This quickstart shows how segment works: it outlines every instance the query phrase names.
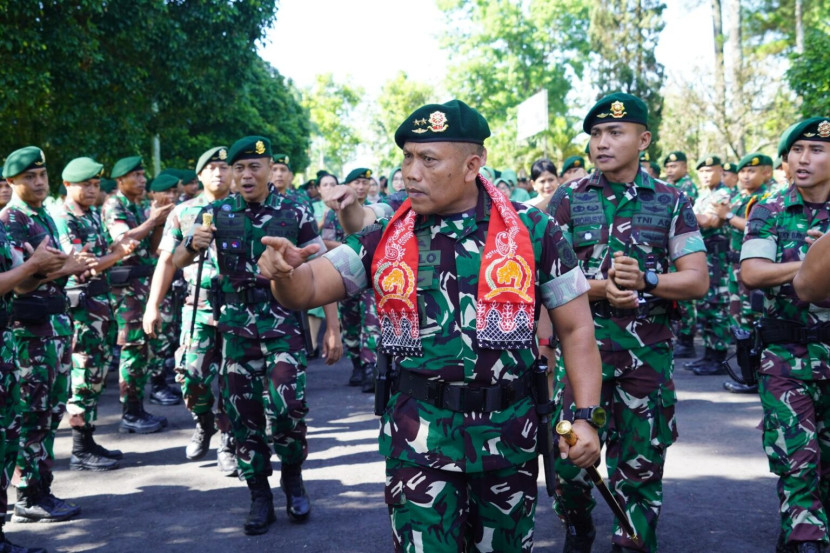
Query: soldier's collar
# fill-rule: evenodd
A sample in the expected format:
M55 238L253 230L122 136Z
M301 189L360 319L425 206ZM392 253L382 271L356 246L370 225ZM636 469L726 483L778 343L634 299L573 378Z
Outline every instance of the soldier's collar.
M802 197L797 187L793 184L791 184L786 194L783 194L783 204L785 209L788 209L792 207L799 206L804 207L804 202Z
M634 184L637 188L654 189L654 181L641 167L634 179ZM608 184L610 187L610 182L601 171L598 170L591 174L587 186L592 187L602 188Z
M74 215L78 217L82 217L88 213L78 204L78 203L71 199L72 198L67 197L64 203L64 206L67 212Z
M12 199L9 203L9 206L17 209L25 214L30 217L42 213L45 209L42 204L40 209L34 208L18 197L14 195Z

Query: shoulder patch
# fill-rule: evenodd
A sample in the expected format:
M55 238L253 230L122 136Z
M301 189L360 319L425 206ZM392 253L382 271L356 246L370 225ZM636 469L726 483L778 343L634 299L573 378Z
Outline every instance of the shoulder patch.
M559 258L566 265L570 267L576 267L578 264L578 259L573 249L567 240L560 240L556 245Z

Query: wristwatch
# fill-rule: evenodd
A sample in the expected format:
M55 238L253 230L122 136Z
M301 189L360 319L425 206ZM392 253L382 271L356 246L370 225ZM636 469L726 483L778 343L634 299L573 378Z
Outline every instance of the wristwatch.
M734 213L730 211L725 215L724 219L726 222L730 222L731 220L735 215Z
M555 340L552 338L540 338L538 341L539 346L542 347L542 346L547 347L551 347L555 344Z
M585 420L592 426L597 429L598 429L605 425L607 418L606 411L600 406L593 406L585 408L577 409L574 412L574 420Z
M193 235L188 235L190 236L187 236L184 242L184 246L186 250L192 254L196 254L200 252L199 251L193 247Z
M659 281L658 274L652 270L648 269L644 273L644 285L643 292L650 292L659 285Z

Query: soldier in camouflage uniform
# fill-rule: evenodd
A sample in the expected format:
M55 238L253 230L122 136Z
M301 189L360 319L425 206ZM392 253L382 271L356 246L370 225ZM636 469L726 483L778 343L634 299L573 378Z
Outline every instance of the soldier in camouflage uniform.
M20 394L20 373L17 363L17 351L11 324L12 291L15 286L25 286L32 283L35 274L48 274L59 270L63 266L67 256L62 254L56 249L47 247L45 243L38 247L24 264L22 257L13 250L4 225L0 222L0 331L2 335L0 342L0 463L0 509L5 514L8 508L8 489L15 467L20 444L21 411ZM2 530L5 520L5 515L0 520L0 551L7 553L45 553L44 549L23 547L10 542Z
M223 350L225 387L223 399L237 444L237 463L241 477L245 479L251 493L251 510L243 528L247 534L263 534L275 519L272 494L268 479L272 472L270 460L271 452L265 434L267 416L276 415L271 425L274 449L281 461L281 485L286 495L288 516L298 522L306 521L310 512L310 503L303 484L301 466L307 455L305 416L308 410L305 398L306 360L298 315L275 302L268 289L268 281L260 275L256 262L266 247L260 241L265 236L282 236L301 246L311 244L324 249L315 221L309 210L275 189L270 183L271 162L270 141L265 137L251 136L238 140L230 149L227 157L240 193L205 207L204 213L213 213L213 228L195 224L188 237L175 251L174 261L179 268L190 264L198 253L208 247L215 234L219 272L220 314L217 329L224 335ZM326 344L339 340L335 306L329 305ZM338 360L331 354L330 362Z
M705 298L697 303L697 318L702 330L705 351L703 356L696 360L685 364L685 368L692 371L697 375L721 374L725 372L722 364L726 357L731 338L729 331L728 302L728 281L729 265L727 256L729 249L729 229L724 226L724 221L718 217L717 210L722 204L730 202L733 191L722 183L722 163L717 155L709 155L699 161L697 168L704 190L693 207L703 236L707 252L707 260L709 275L709 289Z
M17 457L17 470L19 474L18 495L13 520L26 522L64 520L80 513L80 508L54 496L51 491L55 433L65 412L70 379L72 327L64 288L68 276L84 273L95 266L95 258L84 247L80 252L66 257L63 268L47 275L36 274L41 283L26 288L31 292L15 294L13 310L14 332L21 383L21 414L20 447ZM60 243L55 222L42 205L49 188L44 154L38 147L30 146L9 154L3 172L16 194L0 214L0 221L5 224L12 247L17 254L27 258L43 241L57 248Z
M362 386L363 393L372 393L374 389L374 380L377 361L375 351L377 347L376 341L379 334L379 327L373 291L367 290L358 297L348 298L339 303L341 323L343 330L343 344L353 368L348 384L352 386ZM372 172L365 168L355 168L347 176L343 183L354 188L357 202L361 205L369 204L366 199ZM327 213L321 233L323 239L329 249L345 242L346 235L338 219L336 212L332 210Z
M55 221L63 250L69 255L86 247L98 260L94 277L81 279L72 276L66 284L74 330L72 349L71 394L67 406L69 422L73 429L73 445L70 469L99 471L119 468L118 459L124 457L120 451L106 449L95 442L93 436L99 398L103 389L111 357L111 325L114 321L109 281L105 271L132 252L135 245L131 238L114 245L111 253L107 234L98 212L92 207L97 199L103 165L90 158L82 157L71 160L63 170L62 177L68 193L64 204L55 208Z
M741 275L746 287L763 289L766 299L766 311L761 321L760 335L764 344L759 373L759 390L763 411L763 443L771 471L778 476L781 528L777 552L821 553L828 543L828 506L830 502L830 474L826 469L830 460L826 434L830 424L830 304L826 300L802 301L795 294L792 281L812 243L828 231L830 224L830 117L814 117L801 122L792 130L786 142L787 156L795 181L789 188L758 203L751 212L741 252Z
M599 401L599 363L585 292L588 286L576 265L576 258L555 224L537 209L508 201L478 172L487 157L482 142L490 133L485 119L467 105L455 100L445 104L420 107L400 126L394 138L404 152L403 171L410 197L391 219L370 226L319 260L301 264L310 251L297 249L281 239L268 238L269 250L259 264L273 279L276 296L301 308L359 294L370 285L377 291L383 351L394 354L399 371L381 419L380 451L386 458L386 499L391 517L395 550L441 552L475 551L528 552L532 549L537 486L537 417L527 384L538 351L534 337L535 318L544 304L556 327L579 406L588 407ZM582 467L598 459L597 432L581 419L573 425L581 438L569 452L563 440L560 448ZM330 196L361 219L364 212L351 188L343 186Z
M227 475L236 475L235 444L230 434L230 424L220 398L218 405L218 417L214 417L213 408L215 400L211 386L221 367L222 336L217 330L210 294L218 273L215 248L211 247L207 251L202 267L198 298L195 297L199 270L197 264L187 266L183 270L188 289L185 301L181 311L182 331L177 357L177 379L181 384L185 405L196 419L196 428L185 451L187 459L196 460L203 458L208 451L211 437L216 431L215 421L222 431L221 444L217 452L217 463L220 471ZM208 203L226 198L229 192L230 172L227 162L227 146L218 146L208 150L201 155L195 168L204 186L204 193L175 207L167 221L159 248L160 255L152 281L148 303L144 316L144 330L150 335L156 332L161 317L159 302L171 285L177 268L173 263L173 254L193 226L202 222L195 220ZM217 382L222 386L223 380Z
M724 164L739 172L740 182L737 192L733 194L730 203L724 202L717 207L717 215L730 232L730 249L728 253L729 268L728 275L730 325L750 332L755 315L752 309L750 299L753 294L744 285L740 277L740 252L747 220L753 206L769 192L769 181L772 173L771 160L768 156L756 153L747 155L737 164ZM723 388L733 393L757 393L757 385L748 385L733 381L726 381Z
M150 433L160 431L167 422L165 417L157 417L145 411L143 404L144 390L149 377L148 369L154 352L142 327L142 319L149 289L149 283L155 263L153 255L159 244L164 223L175 204L160 206L154 205L148 210L148 206L142 198L147 183L141 157L135 156L123 158L116 162L111 173L118 186L118 192L107 200L103 208L103 218L112 240L119 241L125 237L138 241L134 252L111 269L109 274L114 296L116 320L118 324L118 343L121 347L119 370L120 399L123 405L122 419L119 428L120 432Z
M698 355L694 345L694 339L697 327L697 303L693 301L679 301L678 306L678 319L674 325L677 342L674 349L674 359L693 358ZM683 151L673 151L663 160L663 165L666 171L666 181L685 193L693 206L699 196L698 188L689 175L687 157Z
M635 544L615 522L612 552L657 551L656 525L662 504L662 477L667 449L677 438L670 321L673 301L703 296L706 288L705 251L690 201L682 191L664 182L652 179L638 164L638 153L648 147L652 135L647 130L647 107L639 98L618 92L601 99L587 114L582 128L590 135L590 149L598 171L559 189L549 204L548 212L561 227L564 237L571 243L590 284L589 294L603 369L602 405L610 417L607 428L601 429L600 439L607 444L606 458L609 474L608 484L621 503L643 544ZM559 463L556 468L561 480L555 504L556 511L569 528L564 553L590 552L595 533L590 512L594 506L587 475L569 463ZM566 388L563 416L567 417L571 402Z

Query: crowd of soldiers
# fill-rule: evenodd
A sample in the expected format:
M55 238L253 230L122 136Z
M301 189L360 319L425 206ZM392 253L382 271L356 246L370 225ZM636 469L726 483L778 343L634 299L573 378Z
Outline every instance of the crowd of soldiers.
M0 283L2 326L0 507L11 482L18 488L13 521L46 522L75 518L81 508L51 493L54 433L65 415L74 433L70 469L95 471L116 470L124 454L94 441L97 408L109 367L117 366L122 416L118 431L145 434L162 431L168 420L145 410L144 399L163 406L184 402L196 425L185 458L201 460L219 432L218 470L246 481L252 499L244 533L264 534L275 519L270 455L277 453L288 517L304 523L312 511L301 473L307 454L305 385L307 360L320 355L331 365L345 352L353 367L347 384L375 394L376 413L381 416L380 451L386 458L386 494L396 551L529 551L532 547L540 453L549 492L566 530L564 553L591 552L595 538L591 471L604 445L615 518L611 552L656 551L666 449L676 440L674 358L695 357L694 333L701 331L705 352L685 367L698 375L731 374L728 391L759 394L764 410L764 448L779 479L782 526L777 551L822 552L828 540L822 433L830 420L823 388L830 377L830 329L824 295L800 301L792 284L806 253L830 223L830 119L814 118L795 124L782 135L777 162L757 151L732 164L713 153L696 162L701 188L690 179L686 154L671 151L661 167L649 159L648 107L637 97L616 92L598 101L584 118L588 155L565 158L561 171L547 158L534 162L529 177L487 166L488 122L460 100L424 106L411 113L394 134L404 163L379 181L368 168L356 168L342 180L323 170L296 189L289 156L272 152L269 138L253 135L203 152L194 171L167 169L148 182L141 156L123 157L108 171L91 157L74 158L61 171L61 199L50 201L45 152L31 145L7 155L0 187ZM1 552L45 551L13 545L2 533ZM734 336L738 346L739 370L726 360ZM553 454L553 421L572 423L557 429L559 455ZM772 178L775 164L781 165L785 181Z

